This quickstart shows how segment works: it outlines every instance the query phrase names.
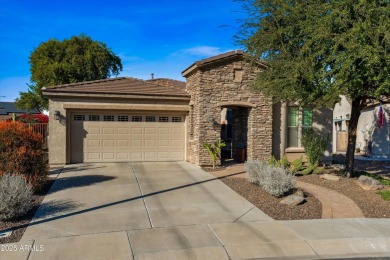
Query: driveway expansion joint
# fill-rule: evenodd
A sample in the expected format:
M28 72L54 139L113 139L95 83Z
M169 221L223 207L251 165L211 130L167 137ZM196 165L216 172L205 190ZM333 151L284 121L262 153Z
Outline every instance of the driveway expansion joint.
M130 235L129 237L129 233L127 230L126 233L127 237L131 252L133 259L135 259L134 251L133 246L131 242Z
M218 240L224 249L229 259L233 259L232 258L226 248L223 242L222 241L215 232L211 229L210 224L205 225L208 227L208 228L212 233Z
M239 220L246 215L255 208L256 208L254 205L253 207L244 213L232 222L235 223Z
M150 228L154 228L151 218L149 210L145 200L145 197L141 186L137 175L131 162L129 164L132 171L134 175L139 188L140 189L141 197L143 201L147 214L150 226L152 227Z

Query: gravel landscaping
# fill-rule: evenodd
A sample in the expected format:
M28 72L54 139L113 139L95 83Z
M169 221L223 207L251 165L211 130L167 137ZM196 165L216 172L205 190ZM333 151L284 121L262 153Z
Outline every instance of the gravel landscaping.
M305 193L307 201L301 205L295 206L287 206L279 203L283 199L273 197L258 186L247 181L243 165L236 164L233 162L217 169L212 169L208 167L202 168L217 177L228 186L268 215L276 220L303 219L316 219L321 218L322 212L322 205L320 201L311 194ZM338 181L333 181L321 179L317 174L302 176L297 176L298 181L309 183L336 191L352 199L362 211L365 217L370 218L390 218L390 201L382 198L377 191L367 191L362 189L356 182L357 178L346 178L342 176L335 170L326 170L325 172L329 174L337 174L342 178ZM390 162L383 162L361 161L355 160L357 170L365 170L369 172L378 174L384 177L390 177L389 172ZM344 156L337 156L341 164ZM385 187L385 190L390 190L390 187Z
M258 186L249 182L244 178L226 177L228 178L222 178L221 181L257 207L272 218L276 220L286 220L309 219L320 219L322 215L322 206L319 200L311 195L312 194L305 193L306 198L306 202L300 205L295 206L291 206L280 204L281 198L277 198L272 196Z

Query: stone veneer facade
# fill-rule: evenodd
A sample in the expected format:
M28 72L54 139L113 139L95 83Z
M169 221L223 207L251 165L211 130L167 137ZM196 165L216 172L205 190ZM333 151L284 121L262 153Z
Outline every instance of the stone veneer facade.
M238 141L245 143L247 148L247 159L250 160L260 159L264 160L269 159L272 153L272 100L260 93L256 93L250 90L250 86L259 71L263 65L254 67L245 61L242 54L237 53L228 57L203 64L199 64L195 63L182 73L187 79L187 90L191 96L190 108L188 120L188 145L187 158L189 162L198 165L211 165L211 158L207 150L201 145L205 142L212 142L220 138L221 128L219 122L221 122L221 109L225 107L232 108L235 119L234 125L233 146L234 151ZM214 118L216 123L214 125L209 122L210 117Z

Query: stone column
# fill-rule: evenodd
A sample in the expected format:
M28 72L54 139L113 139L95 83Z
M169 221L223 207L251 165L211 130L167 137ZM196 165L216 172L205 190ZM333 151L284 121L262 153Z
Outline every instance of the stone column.
M248 139L247 160L267 160L271 158L272 152L272 104L268 104L270 105L265 105L251 108L249 112L248 123Z

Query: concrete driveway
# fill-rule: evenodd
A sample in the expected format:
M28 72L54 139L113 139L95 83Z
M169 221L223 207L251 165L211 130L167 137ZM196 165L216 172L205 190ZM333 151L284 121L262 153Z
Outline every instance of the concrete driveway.
M193 165L182 162L140 163L83 164L67 166L56 180L37 213L33 221L33 225L28 228L23 238L25 240L38 238L49 238L116 231L166 227L225 222L235 222L243 219L258 220L270 220L270 218L212 176Z
M16 251L0 251L0 259L62 259L229 259L280 258L311 259L340 257L388 256L390 251L390 221L386 219L371 220L355 219L296 221L274 221L211 175L192 165L184 162L166 163L125 163L69 165L59 175L20 242L10 246Z

